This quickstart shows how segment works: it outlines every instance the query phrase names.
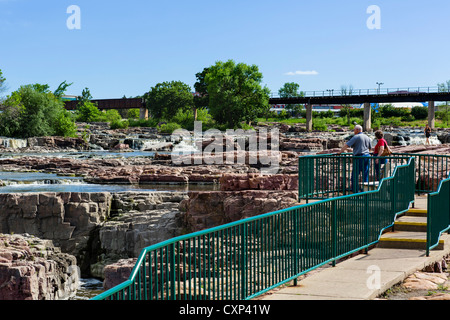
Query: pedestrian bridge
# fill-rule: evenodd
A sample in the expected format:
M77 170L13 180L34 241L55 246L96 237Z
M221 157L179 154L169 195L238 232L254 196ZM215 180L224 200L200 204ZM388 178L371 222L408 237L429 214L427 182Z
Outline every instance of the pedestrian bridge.
M313 155L299 158L299 206L260 215L221 226L182 236L145 248L141 253L128 281L97 296L92 300L249 300L291 281L296 282L298 277L327 264L335 265L338 260L357 252L366 251L378 244L384 231L392 227L398 215L406 212L414 206L415 194L428 194L427 239L424 245L427 255L438 246L441 234L450 229L450 181L448 174L450 167L450 156L397 154L388 157L388 166L382 168L382 176L377 181L373 165L367 182L357 175L352 173L353 167L358 158L348 154L338 155ZM353 183L360 187L355 194L350 191Z
M435 117L435 102L450 101L450 88L444 89L437 87L409 87L407 88L379 89L355 89L345 92L337 90L307 91L295 96L281 97L276 94L271 94L269 100L269 105L286 104L305 104L306 108L306 127L307 131L312 131L312 105L335 104L343 105L348 104L364 104L364 122L363 127L365 131L371 130L371 103L419 102L428 102L429 110L428 118L429 126L434 129ZM140 110L140 119L148 119L148 112L144 98L123 98L121 99L109 99L91 100L98 105L99 110L117 109L115 110L136 108ZM78 102L75 100L70 101L65 101L65 108L68 110L75 110Z
M325 104L338 104L342 105L347 104L382 103L411 102L450 101L450 89L443 89L439 87L408 87L406 88L367 89L335 90L309 91L303 92L297 96L293 95L286 97L281 97L276 94L271 94L270 103L273 104Z

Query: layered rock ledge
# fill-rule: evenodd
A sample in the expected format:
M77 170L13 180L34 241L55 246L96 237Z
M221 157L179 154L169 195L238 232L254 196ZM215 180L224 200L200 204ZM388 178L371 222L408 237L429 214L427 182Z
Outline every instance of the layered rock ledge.
M55 247L51 240L42 240L29 235L12 235L0 234L0 300L59 300L68 299L75 295L78 287L79 275L75 257L71 255L61 252L59 248Z

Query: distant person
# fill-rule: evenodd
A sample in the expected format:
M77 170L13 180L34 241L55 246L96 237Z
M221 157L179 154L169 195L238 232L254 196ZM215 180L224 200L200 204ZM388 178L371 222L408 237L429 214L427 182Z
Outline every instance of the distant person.
M377 140L377 144L374 149L374 157L378 157L382 155L385 149L389 148L387 141L384 139L384 135L382 131L379 130L375 132L375 136ZM380 175L380 169L382 165L386 166L387 162L387 159L375 159L375 172L377 181L378 181L384 176Z
M353 155L358 158L354 159L353 169L352 174L352 190L354 193L359 192L358 184L359 176L362 171L363 175L363 182L368 182L369 178L370 154L371 145L371 141L369 137L363 133L363 129L359 124L354 127L354 135L341 149L338 154L344 153L348 148L353 148Z
M426 145L431 145L430 139L431 135L431 129L427 123L426 126L424 130L425 135L426 139Z

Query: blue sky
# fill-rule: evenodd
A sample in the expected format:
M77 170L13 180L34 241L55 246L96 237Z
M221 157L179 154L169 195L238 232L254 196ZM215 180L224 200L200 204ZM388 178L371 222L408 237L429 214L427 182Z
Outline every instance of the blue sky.
M7 80L8 93L25 84L46 82L54 90L62 81L73 82L67 93L79 95L87 86L95 99L139 96L160 82L175 80L185 82L193 88L196 73L220 60L225 61L229 59L258 66L264 77L263 84L275 93L285 82L297 82L304 91L338 89L343 85L350 85L358 89L376 88L376 82L383 82L385 88L432 86L450 79L450 35L448 24L450 0L349 0L291 1L287 0L167 1L139 0L117 1L91 0L0 0L0 68ZM80 9L81 30L69 30L65 22L71 15L66 12L69 5L77 5ZM366 12L369 5L377 5L381 11L381 29L368 29L366 22L372 16Z

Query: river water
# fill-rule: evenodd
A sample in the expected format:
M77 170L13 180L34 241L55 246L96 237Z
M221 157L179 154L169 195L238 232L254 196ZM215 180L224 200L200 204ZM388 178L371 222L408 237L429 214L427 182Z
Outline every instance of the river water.
M34 172L0 172L0 193L26 193L31 192L35 193L48 192L108 192L113 193L131 191L173 192L174 191L184 192L193 191L209 191L218 190L218 186L211 184L198 185L162 184L147 184L131 185L119 184L115 185L111 184L93 184L84 182L82 178L74 177L59 176L55 174L51 174Z

